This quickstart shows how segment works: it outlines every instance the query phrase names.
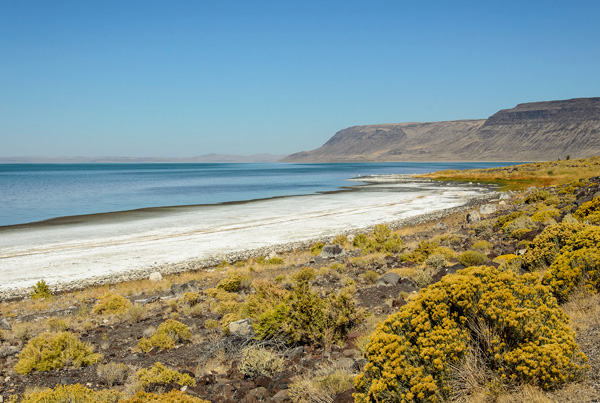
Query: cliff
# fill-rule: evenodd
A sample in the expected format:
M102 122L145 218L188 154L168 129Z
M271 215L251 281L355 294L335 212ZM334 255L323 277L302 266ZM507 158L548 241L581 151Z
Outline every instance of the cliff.
M586 157L600 154L600 98L580 98L568 100L518 104L515 108L499 111L487 119L449 121L426 123L408 123L355 126L339 131L321 147L315 150L297 153L284 158L284 162L341 162L364 161L525 161L550 160L567 157Z

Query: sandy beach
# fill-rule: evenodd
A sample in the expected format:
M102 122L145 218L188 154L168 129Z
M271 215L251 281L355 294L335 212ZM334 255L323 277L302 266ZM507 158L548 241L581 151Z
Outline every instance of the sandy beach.
M261 200L236 204L156 209L78 217L37 224L0 228L0 298L18 294L41 279L58 288L70 288L101 282L113 282L125 280L156 270L164 272L175 265L187 262L217 263L233 253L245 251L265 252L265 248L323 239L344 232L353 232L381 223L398 222L437 211L459 207L473 199L489 195L490 190L474 185L444 185L433 183L388 183L384 180L378 183L333 193Z

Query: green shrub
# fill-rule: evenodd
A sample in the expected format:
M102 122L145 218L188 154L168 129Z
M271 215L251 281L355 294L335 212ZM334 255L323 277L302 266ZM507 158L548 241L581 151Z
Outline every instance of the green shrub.
M415 250L410 254L409 259L414 262L425 262L426 260L439 246L438 242L423 240L425 241L421 241Z
M111 403L122 402L121 398L123 397L121 393L115 390L104 390L96 391L88 388L80 384L72 385L57 385L54 389L50 389L26 393L21 398L20 403Z
M541 269L551 265L560 249L565 246L568 239L578 232L582 230L585 226L579 223L562 223L551 225L547 227L538 235L534 239L528 246L526 253L523 256L523 268L530 271Z
M366 247L367 246L369 242L369 238L364 234L363 233L359 233L354 237L353 244L354 247L362 249Z
M403 246L403 240L397 235L392 233L388 226L383 224L380 224L375 226L365 247L365 252L380 252L397 253L401 251Z
M269 259L264 262L269 265L279 265L284 264L284 259L279 257L273 257Z
M507 223L512 221L519 217L524 216L525 212L521 210L519 210L509 214L498 217L495 226L495 228L502 229Z
M158 395L153 393L143 392L139 392L129 398L125 400L119 401L119 403L211 403L201 399L190 395L185 393L178 390L173 390L167 393Z
M436 247L432 252L432 254L440 254L444 256L446 260L450 261L451 260L455 258L456 254L453 250L447 247Z
M19 355L19 359L15 367L15 371L20 374L27 374L34 370L41 371L49 371L67 366L78 367L86 366L94 363L100 360L103 355L94 353L92 347L87 345L80 341L76 335L68 332L61 332L57 333L43 333L28 342Z
M316 256L320 255L324 246L325 245L321 242L317 242L317 243L311 246L310 251L311 255Z
M168 319L160 325L154 334L149 338L142 337L138 343L138 347L144 352L148 352L154 348L163 349L171 349L175 348L175 344L184 341L189 340L191 336L188 326L173 319Z
M52 297L53 295L49 287L46 282L42 279L41 279L35 285L30 293L30 297L33 299L47 299Z
M469 250L459 254L458 261L466 267L477 266L482 264L489 260L486 255L477 251Z
M314 292L310 289L308 279L299 278L293 289L277 302L272 300L270 309L262 311L255 326L256 335L258 339L282 338L289 344L300 344L305 343L317 345L322 345L343 340L349 329L362 320L363 312L357 308L351 294L351 290L347 288L343 289L337 294L332 294L327 298L321 298L318 293Z
M449 264L448 263L444 255L439 253L433 253L427 258L426 263L429 266L439 270L440 269L445 267Z
M594 226L586 226L585 228L577 232L566 241L566 245L560 250L551 266L544 276L543 283L549 286L557 299L561 302L567 301L574 288L580 284L584 285L588 292L594 294L600 290L600 227Z
M244 348L241 361L240 372L246 376L253 379L259 376L265 376L272 377L277 373L282 371L284 367L284 358L280 355L263 348L254 346Z
M513 220L508 222L503 225L502 230L505 234L513 238L520 238L523 234L532 230L537 229L538 225L529 217L525 216L520 216Z
M565 315L547 289L532 275L520 276L513 272L483 266L468 268L444 277L441 281L429 287L378 326L367 345L365 356L368 360L363 372L355 380L356 402L397 401L428 402L448 399L451 395L449 380L453 370L476 350L481 352L485 370L495 374L502 382L527 383L546 389L552 389L579 378L583 373L585 356L579 352Z
M131 302L127 299L119 295L115 295L109 293L101 297L93 308L93 312L97 314L117 314L122 313L128 309L131 305Z
M228 277L222 280L217 284L217 288L223 289L228 292L237 292L244 288L248 288L253 280L249 277L238 274L230 274Z
M295 273L292 277L293 280L297 282L309 282L315 279L316 278L316 274L313 268L307 267L303 267L299 272Z
M163 386L173 382L183 386L195 386L196 384L195 380L188 374L183 374L165 367L162 363L156 362L153 366L147 369L145 368L139 370L136 374L136 379L146 392L150 392L154 390L159 386L163 385Z

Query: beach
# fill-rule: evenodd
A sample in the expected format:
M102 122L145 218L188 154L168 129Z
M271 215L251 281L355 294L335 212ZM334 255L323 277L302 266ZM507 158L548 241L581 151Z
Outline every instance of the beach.
M42 278L57 290L73 289L95 284L110 283L144 277L154 271L166 273L214 265L223 260L232 260L296 248L320 240L326 240L340 233L355 233L380 223L401 223L413 218L463 206L476 199L490 197L490 189L476 185L443 184L421 181L400 181L396 179L374 180L371 184L323 194L268 199L218 205L144 209L135 211L66 218L49 222L0 229L0 272L3 280L0 286L0 297L4 299L21 294Z

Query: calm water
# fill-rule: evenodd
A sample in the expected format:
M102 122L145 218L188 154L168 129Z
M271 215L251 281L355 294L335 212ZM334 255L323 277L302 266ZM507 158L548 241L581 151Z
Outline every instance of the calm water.
M209 204L334 191L344 186L354 185L346 180L361 175L423 173L444 169L464 169L508 165L508 163L352 163L330 164L292 164L271 163L267 164L0 164L0 226L33 222L59 217L153 207Z

